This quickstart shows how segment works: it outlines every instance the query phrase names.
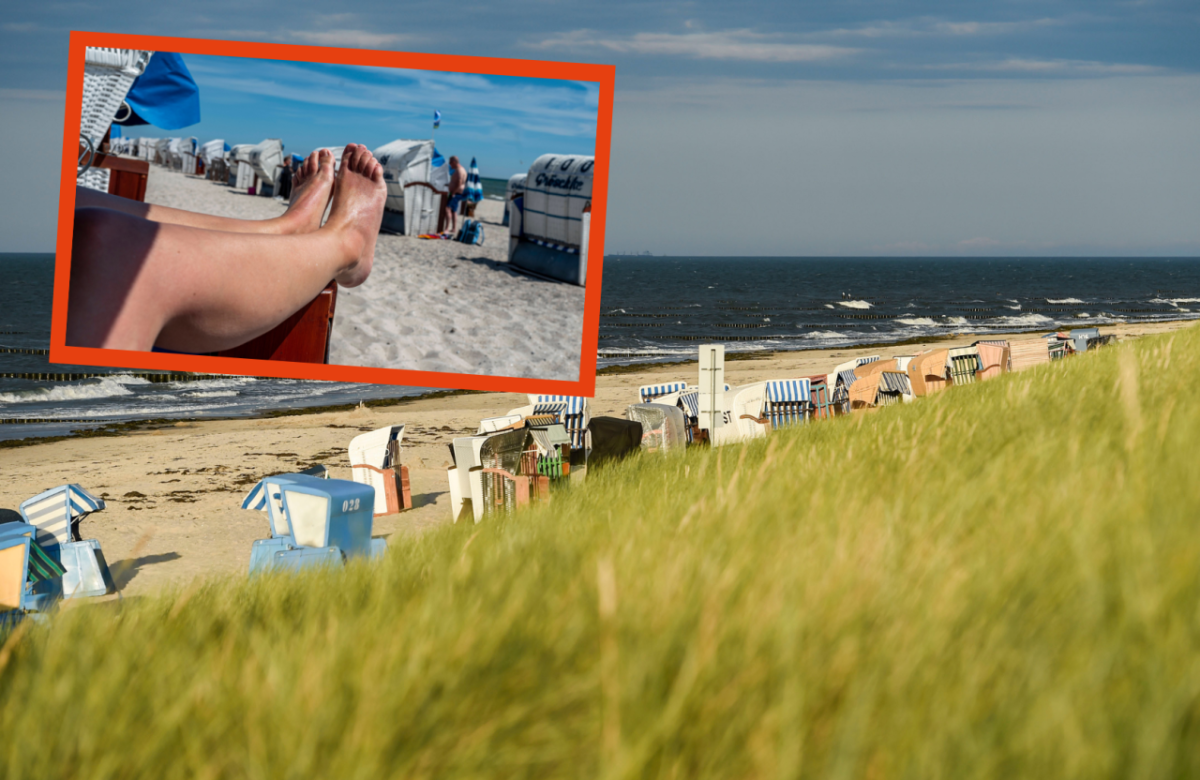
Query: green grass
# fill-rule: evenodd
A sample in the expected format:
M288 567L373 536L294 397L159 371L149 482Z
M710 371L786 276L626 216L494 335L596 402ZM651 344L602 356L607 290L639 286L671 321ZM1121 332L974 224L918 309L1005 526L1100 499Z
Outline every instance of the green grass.
M1200 773L1200 489L1196 488L1200 418L1200 329L1149 338L897 407L784 432L746 446L635 461L590 474L586 484L543 508L479 526L460 525L394 544L385 562L307 576L223 579L116 608L74 608L8 642L0 653L0 728L6 747L0 774L8 778L107 777L597 777L844 778L1181 777Z

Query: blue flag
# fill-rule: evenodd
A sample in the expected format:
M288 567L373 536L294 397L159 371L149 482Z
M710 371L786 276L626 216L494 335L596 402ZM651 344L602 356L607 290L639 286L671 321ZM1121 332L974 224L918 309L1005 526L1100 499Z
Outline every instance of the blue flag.
M434 112L433 128L436 129L440 126L440 122L441 116L440 111L436 110Z

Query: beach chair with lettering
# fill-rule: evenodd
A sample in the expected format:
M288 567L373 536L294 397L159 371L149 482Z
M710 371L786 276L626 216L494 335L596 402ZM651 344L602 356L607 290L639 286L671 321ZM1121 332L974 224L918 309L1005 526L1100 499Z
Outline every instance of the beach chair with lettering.
M978 348L974 346L949 349L948 358L952 384L957 385L962 385L975 382L980 369L979 354Z
M80 132L80 156L77 177L78 185L108 193L110 180L110 169L92 166L112 123L120 113L127 117L129 109L124 100L135 80L144 72L152 54L148 51L93 47L87 47L85 53Z
M726 394L728 409L726 429L736 430L736 440L742 441L766 436L772 429L771 421L764 413L764 406L767 401L767 385L764 381L734 388Z
M328 479L328 470L322 466L317 466L299 473L274 475L263 478L250 490L241 503L241 508L261 512L267 515L270 536L266 539L255 540L252 544L250 566L250 573L269 566L269 560L276 551L284 550L294 543L289 522L284 507L280 485L291 481L298 476L304 476Z
M948 349L934 349L919 354L910 361L906 372L909 378L912 394L917 397L921 397L943 391L950 385L947 368L949 353Z
M979 381L985 381L994 378L1010 370L1011 351L1008 340L980 340L975 345L978 350L980 367L978 373Z
M1068 333L1072 349L1077 353L1085 352L1089 349L1093 348L1093 344L1098 345L1098 341L1101 337L1098 328L1075 329Z
M369 485L375 490L374 516L394 514L412 507L411 489L408 468L401 463L400 446L404 431L404 425L393 425L356 436L349 442L348 453L353 481Z
M764 403L763 414L770 422L772 429L776 430L805 423L813 413L811 382L809 378L769 380L765 383L766 398Z
M82 539L79 526L91 513L105 510L105 502L77 484L67 484L48 490L21 503L19 510L24 522L35 528L34 543L65 570L62 578L44 581L35 588L35 600L45 603L61 597L65 599L100 596L115 592L116 588L99 542L94 539Z
M524 191L510 201L510 231L508 260L509 266L538 277L583 286L586 282L594 156L547 154L537 158L528 170Z
M1010 342L1010 370L1014 372L1021 371L1039 365L1050 363L1049 345L1046 339L1036 338L1032 339L1017 340Z
M374 497L374 489L370 486L347 480L323 479L295 473L276 483L282 503L282 516L286 518L290 537L253 565L251 572L275 569L297 570L320 566L339 565L348 559L379 557L386 549L386 540L371 538Z

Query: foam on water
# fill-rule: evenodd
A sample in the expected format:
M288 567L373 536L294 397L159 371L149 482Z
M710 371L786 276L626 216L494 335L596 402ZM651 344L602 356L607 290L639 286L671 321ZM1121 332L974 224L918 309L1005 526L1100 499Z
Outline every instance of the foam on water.
M863 300L852 300L848 301L839 301L838 305L851 309L866 310L872 308L873 304Z

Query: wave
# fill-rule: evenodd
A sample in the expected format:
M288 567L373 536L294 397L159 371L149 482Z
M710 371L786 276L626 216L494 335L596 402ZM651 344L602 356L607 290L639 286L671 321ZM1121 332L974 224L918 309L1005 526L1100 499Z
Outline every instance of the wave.
M814 331L803 335L803 337L809 339L845 339L850 337L845 334L839 333L834 331Z
M1031 313L1021 315L998 317L987 321L988 326L993 327L1040 327L1046 325L1052 325L1054 320L1041 314Z
M935 326L937 325L936 321L931 318L925 317L903 317L895 320L894 321L899 324L913 326Z
M126 388L125 384L135 384L139 382L124 382L111 378L105 377L96 382L89 381L85 382L57 385L47 388L38 388L8 393L0 393L0 403L16 404L92 400L134 395L133 391ZM146 380L141 380L142 383L149 384ZM125 379L137 379L132 376Z
M965 317L947 316L947 323L954 325L967 325L971 323Z
M1071 298L1055 299L1045 299L1048 304L1081 304L1084 302L1077 298L1069 297Z
M1159 297L1149 301L1149 303L1158 304L1168 304L1177 307L1182 303L1200 303L1200 298L1182 298L1164 299Z
M851 300L849 301L839 301L837 305L852 309L864 310L872 308L872 304L866 301L860 300Z
M235 390L213 390L211 391L202 391L188 392L181 394L185 397L190 398L206 398L235 397L241 394Z

